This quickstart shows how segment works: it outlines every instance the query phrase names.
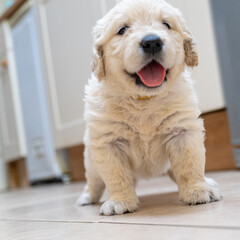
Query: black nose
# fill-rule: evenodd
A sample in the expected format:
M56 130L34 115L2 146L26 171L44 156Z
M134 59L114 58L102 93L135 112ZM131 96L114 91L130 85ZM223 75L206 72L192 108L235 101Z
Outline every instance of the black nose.
M163 43L160 37L156 35L148 35L146 36L145 36L141 42L141 46L145 53L157 53L161 51L163 46Z

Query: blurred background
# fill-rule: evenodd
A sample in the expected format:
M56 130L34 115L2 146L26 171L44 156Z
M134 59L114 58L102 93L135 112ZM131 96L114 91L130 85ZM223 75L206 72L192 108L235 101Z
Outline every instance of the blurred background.
M0 0L0 191L53 182L64 182L84 180L83 155L84 147L82 143L85 126L83 118L84 102L84 87L90 75L91 54L92 44L91 32L96 20L100 18L119 1L115 0L14 0ZM240 68L240 52L239 48L240 36L240 0L167 0L181 10L198 44L199 57L200 65L192 73L206 128L206 142L207 156L206 171L215 170L233 169L240 166L240 78L238 72Z

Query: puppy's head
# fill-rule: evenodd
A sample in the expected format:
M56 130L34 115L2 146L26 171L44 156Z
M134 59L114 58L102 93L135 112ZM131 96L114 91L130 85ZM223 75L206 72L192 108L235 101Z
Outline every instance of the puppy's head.
M196 46L191 34L187 28L180 12L164 1L162 0L124 0L110 11L105 17L98 21L94 29L93 72L100 81L106 81L106 84L126 94L139 95L143 94L148 95L154 95L171 85L180 73L183 72L186 65L192 67L197 66L198 62L198 58L196 50Z

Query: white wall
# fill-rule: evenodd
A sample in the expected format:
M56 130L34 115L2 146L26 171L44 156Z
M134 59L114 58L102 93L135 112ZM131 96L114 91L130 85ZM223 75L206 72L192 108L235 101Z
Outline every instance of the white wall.
M0 0L0 12L1 14L4 10L4 6L5 0Z
M199 66L192 71L192 77L195 82L195 87L199 100L200 108L202 112L207 112L219 109L225 107L225 103L222 86L220 70L215 37L211 11L210 0L166 0L175 7L179 8L183 14L188 26L192 33L197 43L197 47L199 56Z

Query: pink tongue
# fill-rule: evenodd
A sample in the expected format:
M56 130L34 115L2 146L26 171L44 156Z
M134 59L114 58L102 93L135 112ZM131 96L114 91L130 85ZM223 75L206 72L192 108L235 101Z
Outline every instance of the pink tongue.
M165 72L166 72L162 65L156 62L157 61L152 61L152 62L143 68L137 73L144 85L145 85L148 87L155 87L160 86L163 82L165 78Z

